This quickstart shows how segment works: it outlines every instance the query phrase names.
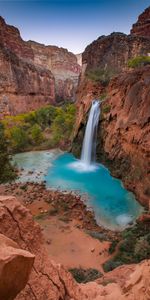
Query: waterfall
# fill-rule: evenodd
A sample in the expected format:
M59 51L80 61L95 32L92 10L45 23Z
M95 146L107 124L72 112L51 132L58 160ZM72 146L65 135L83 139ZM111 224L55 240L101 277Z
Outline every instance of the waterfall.
M88 120L86 127L83 143L81 157L81 162L85 164L85 165L89 165L93 162L91 161L95 161L96 157L96 147L97 133L97 129L99 120L100 112L100 101L96 100L93 100L89 115Z

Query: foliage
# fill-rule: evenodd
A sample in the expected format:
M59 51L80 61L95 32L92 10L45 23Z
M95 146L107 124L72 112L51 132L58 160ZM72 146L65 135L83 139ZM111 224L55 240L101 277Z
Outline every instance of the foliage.
M4 127L0 122L0 184L3 183L11 181L15 179L16 177L15 169L14 168L11 164L10 161L11 157L8 151L8 143L5 137L4 132Z
M150 257L150 240L149 225L147 224L142 223L138 223L131 228L126 229L122 234L122 241L119 247L118 253L110 260L104 263L103 267L106 272L110 271L119 266L120 265L124 264L137 263L144 259L146 259Z
M34 144L40 144L44 139L42 132L42 130L41 128L38 124L34 124L31 128L30 130L31 136L33 143Z
M105 85L107 85L109 82L117 73L116 71L108 68L104 69L96 68L98 69L92 69L86 72L86 77L91 80L95 82L100 82L104 84Z
M117 243L118 245L118 240L114 240L114 242L113 240L109 248L109 253L112 254L116 249Z
M102 110L104 114L105 113L109 113L111 109L111 106L107 104L108 105L103 106Z
M26 131L21 127L13 126L10 130L10 139L12 142L12 148L16 151L20 151L25 148L25 147L28 142L28 137Z
M150 56L138 56L134 58L129 60L128 63L128 67L133 68L135 68L143 66L147 64L150 64Z
M102 276L102 275L98 270L90 268L85 270L86 269L78 268L72 268L74 269L69 269L70 272L73 276L75 280L79 283L85 283L96 280L98 278Z
M49 106L43 107L37 111L33 111L28 113L15 116L7 116L2 122L4 126L5 132L5 136L9 141L10 143L9 148L14 152L18 152L27 150L38 149L46 149L51 148L55 146L59 146L62 142L65 143L70 139L75 119L75 104L69 104L62 107Z

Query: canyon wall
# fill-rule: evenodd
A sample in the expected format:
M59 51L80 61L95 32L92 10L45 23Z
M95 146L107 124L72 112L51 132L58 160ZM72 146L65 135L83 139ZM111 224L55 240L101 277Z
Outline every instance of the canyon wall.
M34 60L33 58L35 64L43 67L51 71L53 74L55 78L56 100L56 101L69 100L75 101L75 94L78 83L79 73L80 75L80 67L78 63L77 64L77 59L75 55L67 50L68 49L61 48L54 46L46 46L29 40L28 44L31 48L33 50L34 58Z
M133 25L132 30L131 28L131 33L132 35L150 37L150 7L148 7L138 18L137 22L134 24Z
M115 32L107 36L101 36L96 40L86 47L85 51L82 55L82 63L84 70L88 71L92 69L102 69L106 70L107 68L112 70L117 73L123 70L127 70L127 64L128 60L137 56L146 55L150 54L150 6L139 16L137 23L134 24L130 35L127 35L119 32Z
M98 153L99 159L109 166L110 169L114 175L122 179L128 189L134 192L137 198L140 202L148 207L150 206L150 128L150 66L145 67L122 74L111 81L108 88L107 100L103 102L102 111L102 117L99 129L99 138Z
M54 78L51 72L47 70L37 67L31 63L23 60L4 46L0 44L0 100L0 118L7 115L12 115L29 111L33 110L50 103L55 103L55 87Z
M35 42L26 42L22 40L19 30L13 26L7 25L2 17L0 17L0 94L0 119L5 115L23 113L36 109L48 104L57 104L58 102L71 101L75 101L75 93L77 88L80 68L75 55L66 49L53 46L47 46L39 44Z
M1 243L0 248L0 277L3 273L3 279L0 284L0 296L4 295L2 300L12 300L18 294L15 300L94 300L145 300L149 300L150 288L150 264L149 260L144 261L138 265L122 266L107 274L97 282L92 282L85 284L77 284L70 273L60 265L56 264L49 259L45 246L41 230L38 224L33 221L33 217L25 207L21 205L19 201L15 197L9 196L0 196L0 239ZM15 273L13 271L15 267Z
M85 67L87 71L94 69L102 69L106 70L107 68L117 74L117 73L127 69L127 64L128 60L134 57L148 54L150 50L150 37L134 36L121 33L113 33L108 36L102 36L88 46L86 48L82 56L82 63Z
M87 115L93 99L103 99L101 117L98 135L98 139L97 156L99 160L109 167L113 175L122 179L126 187L135 193L138 200L144 205L149 206L150 190L150 135L150 66L140 67L133 70L127 68L127 62L129 58L141 55L147 55L150 51L150 37L146 37L133 35L126 35L118 33L114 33L107 37L103 36L86 48L82 56L83 63L81 76L77 94L77 116L72 149L77 155L81 148ZM88 71L99 68L105 71L107 68L116 70L120 74L113 77L109 84L100 79L93 80L88 76ZM149 14L150 8L147 9L145 16Z

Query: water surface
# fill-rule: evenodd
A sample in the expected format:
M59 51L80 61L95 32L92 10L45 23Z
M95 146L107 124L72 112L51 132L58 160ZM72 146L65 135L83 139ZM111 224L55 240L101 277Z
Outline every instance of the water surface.
M94 165L92 169L83 169L80 163L72 154L68 153L52 152L43 151L41 152L33 152L18 154L14 157L14 161L18 164L19 167L24 168L22 175L21 180L25 181L34 179L34 181L45 180L47 187L60 189L61 190L72 190L87 195L87 205L94 210L97 222L108 228L121 230L138 217L142 211L142 208L135 198L133 194L124 188L121 181L112 177L107 169L103 165L99 164ZM33 174L30 174L31 171L36 172L37 175Z

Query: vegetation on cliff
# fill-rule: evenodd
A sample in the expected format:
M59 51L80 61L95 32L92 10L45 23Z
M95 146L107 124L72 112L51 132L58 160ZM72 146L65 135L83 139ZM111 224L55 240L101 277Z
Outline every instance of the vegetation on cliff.
M123 231L122 236L122 242L118 244L118 250L116 255L110 260L106 262L103 266L105 271L107 272L112 270L121 265L125 264L138 263L141 261L150 257L150 238L149 227L149 223L139 222L137 222L136 225ZM112 247L114 252L115 251L115 247L113 247L113 242L110 248L110 253L112 253ZM115 246L117 246L117 243L115 243Z
M92 69L86 72L86 77L91 80L95 82L100 82L104 84L104 85L108 85L108 84L110 81L117 73L115 70L107 68L106 69L98 68L94 68L96 69Z
M74 123L75 117L75 107L73 104L69 104L62 107L55 107L50 105L42 108L36 111L32 111L32 112L15 116L8 116L2 121L4 128L5 136L9 141L9 147L13 152L17 152L22 151L34 149L45 149L60 146L66 147L64 145L69 143Z
M5 137L4 132L4 128L2 124L0 122L0 184L14 180L16 176L15 170L12 166L10 162L11 157L8 150L8 143Z
M135 57L129 60L128 63L128 67L133 68L135 68L140 67L145 65L150 64L150 56L138 56L136 57Z

